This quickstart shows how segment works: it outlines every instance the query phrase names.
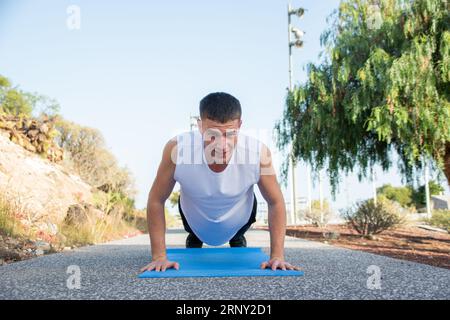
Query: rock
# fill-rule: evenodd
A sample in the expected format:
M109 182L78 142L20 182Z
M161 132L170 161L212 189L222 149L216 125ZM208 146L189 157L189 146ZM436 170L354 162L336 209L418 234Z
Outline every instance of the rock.
M65 247L64 246L63 251L70 251L73 249L70 247Z
M45 123L40 126L40 131L44 133L45 134L47 134L49 132L49 128L47 124L45 124Z
M92 205L88 205L87 208L87 212L88 216L93 218L97 220L102 219L105 217L105 213L102 211L96 208Z
M44 251L41 249L36 249L35 252L36 257L37 256L41 256L44 255Z
M56 236L57 242L60 243L65 243L67 241L67 237L62 234L63 233L58 233Z
M340 233L339 232L335 232L334 231L330 232L324 232L323 234L324 238L334 240L338 239L340 237Z
M81 225L88 221L88 216L84 206L83 206L79 204L74 204L69 207L67 211L66 218L65 216L64 222L70 225Z
M30 129L27 133L27 136L31 138L35 138L39 133L39 130L33 129L31 131Z
M94 221L102 219L105 217L105 213L97 208L93 205L89 203L83 202L81 204L75 204L69 207L68 211L64 220L68 224L77 226L85 223L89 221Z
M378 239L380 238L374 235L367 235L365 238L369 240L376 241L380 240Z
M113 189L111 184L105 183L107 184L100 185L102 186L97 186L97 189L106 193L107 193L111 190Z
M49 251L51 249L51 245L49 243L42 241L36 241L35 244L35 246L37 250L39 249L43 251Z
M41 133L40 132L37 136L37 140L41 143L43 143L47 140L47 136L45 134Z
M35 226L38 230L39 231L41 231L46 234L54 236L55 235L58 233L58 229L57 225L51 222L38 222L40 223L36 223Z
M19 243L19 241L15 239L12 238L8 238L5 242L10 245L15 246L17 246Z
M17 261L18 260L20 260L21 256L17 252L12 250L8 250L0 249L0 255L1 259Z

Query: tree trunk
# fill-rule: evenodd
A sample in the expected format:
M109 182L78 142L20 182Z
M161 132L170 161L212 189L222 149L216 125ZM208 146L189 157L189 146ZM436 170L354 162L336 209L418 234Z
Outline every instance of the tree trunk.
M446 145L444 157L444 172L449 186L450 188L450 142L447 142Z

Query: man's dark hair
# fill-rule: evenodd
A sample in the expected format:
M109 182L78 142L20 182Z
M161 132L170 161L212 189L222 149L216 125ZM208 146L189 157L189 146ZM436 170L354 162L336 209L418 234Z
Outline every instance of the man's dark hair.
M208 119L222 123L225 123L232 120L240 119L242 114L241 106L239 100L227 93L221 92L214 92L216 93L211 93L204 97L200 102L200 115L202 119Z

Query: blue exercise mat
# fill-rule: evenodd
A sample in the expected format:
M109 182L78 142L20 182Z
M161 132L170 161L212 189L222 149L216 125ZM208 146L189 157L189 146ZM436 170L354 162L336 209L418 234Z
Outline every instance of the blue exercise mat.
M167 256L169 260L178 262L180 266L179 270L171 268L163 272L151 271L146 271L140 274L138 278L168 278L191 277L235 277L258 276L301 276L305 273L295 270L281 270L261 269L260 266L262 262L270 260L268 255L263 252L261 248L255 247L239 247L227 248L171 248L167 249Z

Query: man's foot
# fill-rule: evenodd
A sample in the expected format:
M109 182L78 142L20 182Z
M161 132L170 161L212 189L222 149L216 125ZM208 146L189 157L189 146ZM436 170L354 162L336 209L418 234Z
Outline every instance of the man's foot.
M186 248L202 248L203 243L198 237L191 233L189 233L186 239Z
M232 238L229 242L230 247L247 247L247 242L245 237L243 236L245 235L242 235L236 238Z

